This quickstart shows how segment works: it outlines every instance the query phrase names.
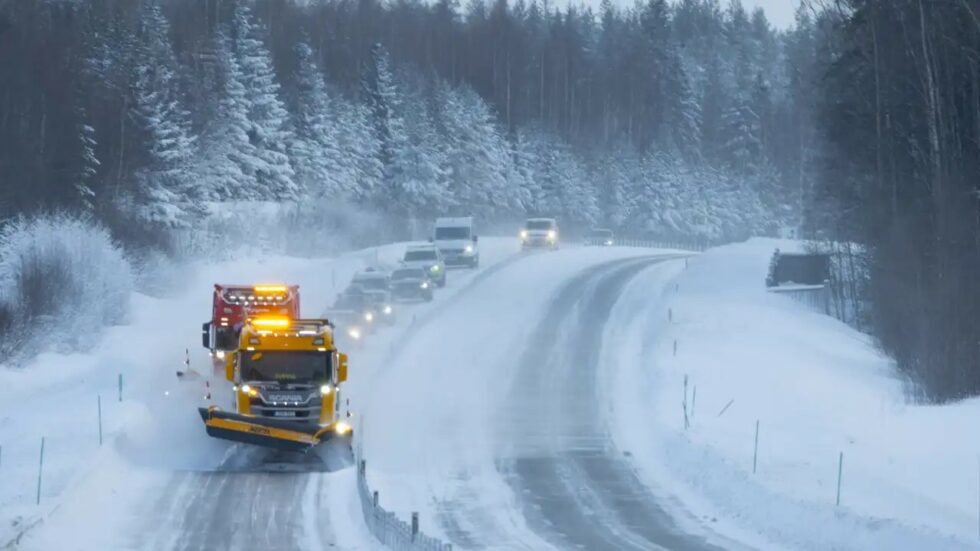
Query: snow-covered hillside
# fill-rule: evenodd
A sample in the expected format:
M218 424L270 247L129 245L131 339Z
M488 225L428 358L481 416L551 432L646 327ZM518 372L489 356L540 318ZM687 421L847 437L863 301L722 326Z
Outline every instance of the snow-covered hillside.
M632 456L645 482L675 497L723 531L764 548L818 549L956 549L976 546L978 518L978 459L980 447L976 437L977 399L945 407L909 405L892 363L877 351L869 338L831 318L813 312L787 298L765 292L764 281L770 255L775 247L787 251L798 244L757 238L746 243L714 249L698 257L654 298L648 290L663 279L654 271L636 279L621 300L607 329L603 348L609 423L618 446ZM684 430L684 381L687 377L690 429ZM840 506L835 506L840 452L843 458ZM759 425L757 468L752 474L756 421Z

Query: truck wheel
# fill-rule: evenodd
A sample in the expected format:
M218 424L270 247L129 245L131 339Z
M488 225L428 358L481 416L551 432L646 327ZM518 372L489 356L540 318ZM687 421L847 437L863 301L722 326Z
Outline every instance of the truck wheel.
M445 275L438 283L438 287L442 288L446 286L447 281Z

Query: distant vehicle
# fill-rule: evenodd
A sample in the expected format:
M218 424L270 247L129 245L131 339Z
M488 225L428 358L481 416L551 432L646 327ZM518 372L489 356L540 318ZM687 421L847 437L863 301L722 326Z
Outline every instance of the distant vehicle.
M420 268L427 270L430 278L438 287L444 287L446 284L446 265L442 255L439 250L435 245L430 244L428 245L417 245L408 247L401 262L402 266Z
M447 266L466 266L472 268L478 267L479 263L478 237L473 232L473 217L460 217L458 218L437 218L435 225L433 242L442 254Z
M372 332L378 320L379 314L375 303L360 285L353 284L338 295L334 305L325 312L326 317L347 332L348 337L356 341L363 339L367 333Z
M404 267L395 270L391 273L390 280L393 298L397 300L418 300L431 301L433 298L433 284L426 269L418 267Z
M373 306L373 310L377 312L380 321L390 325L395 323L396 319L390 289L390 282L389 275L385 272L371 268L369 268L354 275L351 286L358 286L368 302Z
M559 239L559 230L557 222L554 218L528 218L520 234L521 244L523 249L536 248L549 248L553 250L558 249Z
M612 230L603 228L596 228L589 232L586 238L585 244L589 246L613 246L615 243L614 234Z

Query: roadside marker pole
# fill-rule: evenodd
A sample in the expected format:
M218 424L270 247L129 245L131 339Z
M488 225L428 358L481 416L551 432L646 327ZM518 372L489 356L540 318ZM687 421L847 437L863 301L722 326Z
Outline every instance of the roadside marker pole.
M39 464L38 477L36 499L36 505L40 504L42 484L43 462L44 456L45 442L45 438L42 436L40 449Z
M757 419L755 430L754 450L753 457L753 474L756 474L757 468L757 454L758 450L759 428L759 420Z
M98 412L98 424L99 444L101 448L103 441L102 418L101 398L100 394L97 396Z
M118 401L122 403L123 381L123 377L122 373L118 373Z
M690 418L693 420L695 416L696 400L696 393L697 387L695 384L693 388L692 398Z
M730 400L718 414L718 417L721 417L733 403L734 402L734 398Z
M689 426L689 422L687 406L687 398L688 394L687 390L688 384L688 377L689 376L685 375L684 380L684 394L682 404L683 411L684 417L684 429L688 430Z
M839 455L838 475L837 486L836 506L840 506L840 500L841 484L842 474L843 454L842 450Z

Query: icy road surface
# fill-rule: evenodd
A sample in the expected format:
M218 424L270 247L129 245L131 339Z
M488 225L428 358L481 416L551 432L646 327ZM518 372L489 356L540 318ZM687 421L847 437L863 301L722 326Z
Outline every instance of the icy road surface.
M516 494L521 497L530 526L561 549L607 549L611 550L686 549L697 550L720 549L680 530L670 514L642 484L620 452L615 449L600 414L601 403L596 390L598 364L606 322L625 285L640 271L664 259L617 260L585 271L567 283L554 298L545 316L537 325L520 360L521 384L515 385L509 400L520 416L513 419L509 435L516 447L513 459L502 463L502 470Z
M420 510L423 530L444 537L463 549L674 549L713 550L739 547L706 529L673 498L646 490L621 452L616 450L600 415L601 396L597 391L598 363L606 321L627 283L643 270L659 270L680 255L628 249L581 249L526 255L479 284L415 330L413 338L387 360L366 415L365 448L370 482L381 491L382 505L403 515ZM651 288L651 300L661 288Z

